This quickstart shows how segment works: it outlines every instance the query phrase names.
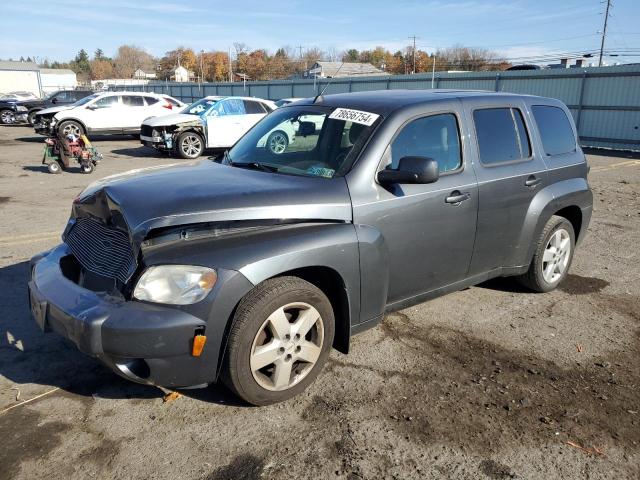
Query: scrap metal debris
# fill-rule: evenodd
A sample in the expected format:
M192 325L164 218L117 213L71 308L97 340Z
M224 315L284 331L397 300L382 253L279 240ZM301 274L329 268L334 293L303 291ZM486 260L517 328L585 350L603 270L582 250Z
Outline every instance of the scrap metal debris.
M167 393L163 398L163 403L168 403L174 401L183 396L181 393L174 391Z

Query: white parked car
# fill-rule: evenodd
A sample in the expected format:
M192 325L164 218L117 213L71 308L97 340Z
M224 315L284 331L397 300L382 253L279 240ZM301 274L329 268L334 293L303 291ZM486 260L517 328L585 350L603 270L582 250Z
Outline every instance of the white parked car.
M171 97L161 94L137 92L103 92L86 97L67 109L62 109L53 116L47 133L54 133L59 132L78 135L85 134L93 135L98 134L138 134L143 120L149 117L168 115L184 107L183 103Z
M16 92L11 92L7 94L0 95L0 101L16 101L29 100L33 100L39 98L31 92L21 91L14 91Z
M273 102L257 98L232 96L226 97L208 96L184 108L180 113L161 117L149 118L142 123L140 137L142 144L167 152L176 152L180 157L188 159L196 158L202 154L206 148L228 148L232 146L252 127L260 120L277 107Z
M276 101L275 100L275 104L277 107L281 107L303 99L304 98L283 98Z

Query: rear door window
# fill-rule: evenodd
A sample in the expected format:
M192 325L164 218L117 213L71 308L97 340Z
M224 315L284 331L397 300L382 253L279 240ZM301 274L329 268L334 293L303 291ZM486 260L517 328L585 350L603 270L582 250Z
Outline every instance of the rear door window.
M123 105L131 107L140 107L145 106L143 97L138 95L123 95L122 97L122 101Z
M433 115L416 119L407 124L391 144L392 168L397 168L401 158L408 156L419 156L432 158L438 162L439 171L443 173L456 170L462 166L462 159L459 132L456 116L450 113Z
M267 113L267 112L264 107L260 102L253 101L249 101L245 100L244 104L246 111L247 114L262 114Z
M554 106L534 105L532 110L541 138L544 150L547 156L550 156L573 152L576 150L576 140L569 120L563 109Z
M147 105L148 106L156 104L159 100L159 99L155 97L145 96L144 98Z
M481 163L488 165L503 163L529 158L531 154L531 148L529 138L522 114L518 108L490 108L475 110L473 114Z

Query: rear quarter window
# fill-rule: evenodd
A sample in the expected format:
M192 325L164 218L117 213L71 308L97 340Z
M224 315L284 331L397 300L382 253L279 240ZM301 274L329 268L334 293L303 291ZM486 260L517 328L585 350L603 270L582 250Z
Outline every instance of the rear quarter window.
M536 105L532 107L532 112L541 136L544 151L547 156L552 156L576 151L576 139L570 122L564 110L558 107L540 105Z

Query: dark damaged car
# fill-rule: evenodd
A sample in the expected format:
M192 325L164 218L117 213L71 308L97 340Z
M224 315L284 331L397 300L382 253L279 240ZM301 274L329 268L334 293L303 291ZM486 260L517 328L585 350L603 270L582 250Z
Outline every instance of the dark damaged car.
M587 181L588 168L567 107L559 101L538 97L480 92L439 90L434 92L394 91L332 95L281 107L261 121L221 158L118 175L93 184L76 199L61 245L32 259L29 285L32 313L40 327L62 335L124 377L137 382L174 387L200 387L223 379L242 399L261 406L286 399L303 391L318 375L332 347L347 353L351 335L379 324L385 314L499 276L512 276L534 291L547 292L557 287L567 275L577 244L584 238L591 215L593 197ZM277 155L263 144L264 137L288 122L310 134L298 137Z

